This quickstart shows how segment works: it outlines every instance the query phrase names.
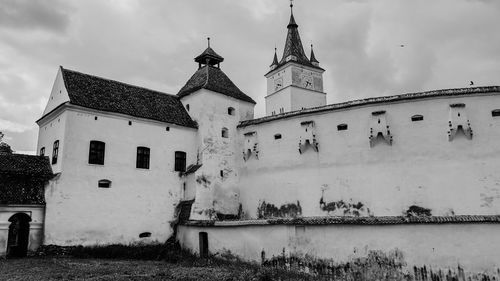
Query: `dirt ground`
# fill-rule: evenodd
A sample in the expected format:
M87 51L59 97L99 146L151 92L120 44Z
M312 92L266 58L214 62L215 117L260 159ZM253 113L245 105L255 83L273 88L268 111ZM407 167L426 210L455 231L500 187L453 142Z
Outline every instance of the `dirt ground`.
M115 281L126 280L216 280L220 281L231 280L259 280L255 276L255 272L248 269L240 269L228 266L206 266L202 267L190 266L186 266L159 261L117 260L79 259L63 258L27 258L23 259L18 259L0 260L0 280L4 281L11 280L35 281L42 280L111 280Z

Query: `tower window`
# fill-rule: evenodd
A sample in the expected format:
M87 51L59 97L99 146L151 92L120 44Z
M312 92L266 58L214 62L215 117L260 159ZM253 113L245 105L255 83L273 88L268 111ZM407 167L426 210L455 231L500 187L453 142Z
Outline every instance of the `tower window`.
M232 107L228 107L228 115L235 115L235 109Z
M337 125L337 130L339 131L346 130L348 129L348 125L346 124L341 124Z
M94 141L90 141L88 164L104 165L105 147L105 143L100 141L98 141L92 140Z
M106 179L102 179L98 181L98 187L101 188L110 188L111 182L111 181Z
M423 115L414 115L411 117L411 121L413 122L420 121L424 120L424 119Z
M167 126L166 129L166 131L170 131L170 127Z
M492 117L496 117L500 116L500 109L496 109L492 111Z
M176 151L175 154L175 166L174 170L177 171L181 172L185 172L186 168L186 153L182 151Z
M147 147L137 147L137 153L136 164L136 168L147 169L149 169L150 163L150 149Z
M132 121L128 121L128 125L131 126L132 125Z
M220 177L224 177L224 173L223 170L220 170Z
M53 144L52 162L52 164L56 164L58 159L59 142L59 140L56 140Z
M221 132L221 136L224 138L228 138L228 129L224 127L225 128L222 128Z
M189 104L185 104L187 105L185 106L187 111L191 110L190 109L190 105Z
M40 149L39 155L41 156L44 156L45 154L45 147L43 147L41 148Z
M275 134L274 137L275 140L283 138L282 137L282 135L280 134Z

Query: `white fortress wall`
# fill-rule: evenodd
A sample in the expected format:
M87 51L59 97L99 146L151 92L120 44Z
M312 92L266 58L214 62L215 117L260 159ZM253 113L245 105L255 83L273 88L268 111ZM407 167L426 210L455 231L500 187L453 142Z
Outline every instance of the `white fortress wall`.
M494 94L431 98L361 106L346 109L306 114L239 128L239 137L244 139L244 133L255 131L258 137L259 159L239 160L240 179L239 183L240 197L246 218L256 218L258 209L262 201L275 205L278 209L283 205L300 203L303 216L344 215L376 216L401 215L412 205L430 209L433 215L474 214L500 214L500 208L500 141L500 117L492 117L492 110L500 108L500 95ZM473 132L472 140L460 132L450 142L448 134L451 108L449 104L464 103L466 108L459 109L466 114ZM314 121L315 138L319 144L317 153L311 146L303 147L303 152L299 154L299 141L308 137L301 122ZM388 124L390 135L377 123L378 119ZM424 116L422 121L412 122L411 117L418 114ZM340 131L336 128L340 124L347 124L349 129ZM370 129L372 127L375 141L370 145ZM385 135L376 139L378 130ZM385 114L371 115L378 111L385 111ZM282 139L275 139L274 134L281 134ZM454 128L460 120L452 120Z
M70 245L85 245L115 243L127 243L139 241L165 241L171 234L170 222L174 219L174 210L182 195L182 178L174 171L175 151L183 151L187 153L187 163L196 163L195 140L197 130L174 125L120 115L72 107L64 112L67 124L64 129L64 138L61 138L60 147L69 149L60 150L58 163L64 166L63 172L52 181L45 194L47 203L45 229L45 244ZM105 154L104 165L88 164L90 140L97 140L105 143ZM138 146L150 147L150 169L136 169L136 154ZM40 128L39 147L45 143L44 139L55 134ZM111 181L111 188L99 188L97 182L103 178ZM140 233L151 232L151 238L139 238ZM46 155L51 155L51 150Z
M214 226L210 227L180 226L178 236L182 246L199 254L199 232L206 232L208 236L208 246L210 254L224 253L229 250L232 254L242 258L260 263L263 250L267 260L282 255L284 249L287 256L291 254L303 258L308 255L312 263L316 258L330 260L336 263L344 263L352 261L355 257L366 257L370 251L382 251L382 254L389 255L395 251L402 253L406 268L410 270L414 266L430 266L435 272L442 268L446 273L449 268L455 269L459 266L470 272L491 272L500 266L500 236L496 234L500 229L500 224L483 224L472 223L468 224L407 224L383 225L282 225Z

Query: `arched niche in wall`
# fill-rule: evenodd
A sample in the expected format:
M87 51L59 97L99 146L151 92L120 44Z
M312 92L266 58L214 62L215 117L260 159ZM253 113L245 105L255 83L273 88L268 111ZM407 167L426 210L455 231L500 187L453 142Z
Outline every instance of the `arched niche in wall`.
M466 107L465 103L454 103L450 105L449 112L448 129L447 134L448 132L448 137L449 141L454 140L458 135L463 134L467 139L471 140L473 136L473 131L469 120L467 116Z
M384 142L389 145L392 145L393 140L393 136L391 134L390 127L388 124L385 110L381 110L372 112L370 122L370 132L369 137L370 147L374 147L378 143Z
M246 161L251 158L253 154L257 160L258 158L259 151L258 147L258 143L257 132L253 131L254 132L248 132L244 134L244 144L243 159Z
M319 150L318 146L319 144L317 140L316 133L315 122L313 121L304 121L300 123L300 125L299 146L299 153L302 153L301 154L310 146L314 151L318 152Z

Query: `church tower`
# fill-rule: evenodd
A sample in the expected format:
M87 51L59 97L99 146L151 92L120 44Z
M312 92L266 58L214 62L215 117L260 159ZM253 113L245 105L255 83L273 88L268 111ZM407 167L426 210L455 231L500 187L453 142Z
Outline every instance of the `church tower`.
M323 79L322 75L325 70L321 68L315 56L311 44L311 54L309 60L304 51L298 30L298 26L295 21L293 14L293 4L290 4L291 12L290 20L287 27L288 31L282 58L279 62L275 48L274 58L269 71L265 76L267 80L266 111L266 116L308 108L326 105L326 93L323 92Z

